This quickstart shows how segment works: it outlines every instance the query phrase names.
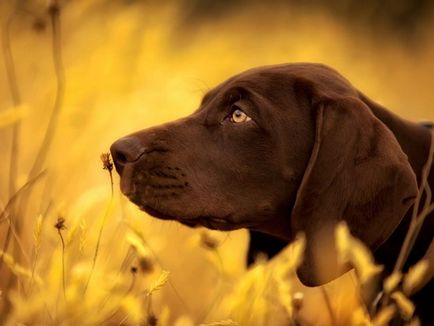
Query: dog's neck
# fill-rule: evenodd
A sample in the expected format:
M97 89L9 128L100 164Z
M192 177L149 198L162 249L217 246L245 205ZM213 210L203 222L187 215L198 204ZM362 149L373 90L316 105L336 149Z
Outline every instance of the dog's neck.
M422 178L422 171L428 158L431 144L431 130L427 126L407 121L399 117L369 100L364 98L364 102L370 107L375 116L383 122L394 134L401 146L403 150L407 155L410 163L416 175L419 186ZM385 265L386 270L392 270L400 250L396 250L401 247L408 229L412 214L412 207L407 213L391 237L376 251L375 256L378 262ZM432 213L426 219L404 269L412 265L422 258L433 238L434 234L434 217ZM434 171L428 176L428 182L431 188L434 189Z

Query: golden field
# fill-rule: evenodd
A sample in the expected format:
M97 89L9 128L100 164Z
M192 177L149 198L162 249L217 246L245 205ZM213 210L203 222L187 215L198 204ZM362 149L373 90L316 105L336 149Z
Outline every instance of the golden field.
M367 95L402 116L412 120L434 120L434 41L434 20L421 21L411 38L381 31L374 33L361 25L353 26L323 10L312 8L255 2L229 11L225 14L190 21L183 3L179 1L125 1L81 0L61 2L58 31L60 50L52 51L53 35L47 1L36 0L27 2L1 1L0 12L3 50L0 55L3 62L10 45L19 97L12 96L6 66L1 64L0 76L0 248L3 261L0 268L0 324L13 325L153 325L156 317L158 325L280 325L290 320L313 325L371 325L359 303L356 275L350 273L321 289L303 287L293 275L303 242L296 243L269 264L260 260L254 268L246 270L244 262L247 244L247 231L223 233L187 228L176 223L156 220L139 211L119 193L119 178L114 174L114 192L112 196L109 173L101 168L100 154L106 152L113 141L126 134L187 115L197 108L204 92L233 74L257 65L303 61L325 63L337 69ZM59 110L45 144L48 153L38 154L53 110ZM56 78L56 62L60 57L65 77ZM18 136L16 149L12 147L14 130ZM4 247L9 228L10 244ZM374 268L368 261L362 268Z

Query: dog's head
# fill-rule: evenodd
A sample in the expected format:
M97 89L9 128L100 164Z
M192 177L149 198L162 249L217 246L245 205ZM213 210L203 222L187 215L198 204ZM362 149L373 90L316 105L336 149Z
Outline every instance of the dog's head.
M338 266L334 255L324 255L324 242L333 243L333 228L338 221L345 220L354 234L374 250L389 237L410 206L417 192L416 179L406 157L394 136L386 126L376 118L360 98L359 93L342 76L325 66L312 64L289 64L253 69L232 77L206 94L198 110L187 118L135 133L115 141L111 149L116 168L121 177L121 191L134 203L148 213L159 218L176 220L188 226L203 226L214 229L229 230L244 228L261 231L290 241L299 232L305 232L307 240L305 259L297 274L306 285L317 285L339 276L344 270ZM321 257L332 257L326 262Z

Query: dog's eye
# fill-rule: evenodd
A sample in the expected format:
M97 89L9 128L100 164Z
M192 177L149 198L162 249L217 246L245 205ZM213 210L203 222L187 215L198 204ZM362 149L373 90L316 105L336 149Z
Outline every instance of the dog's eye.
M230 119L231 122L236 123L241 123L246 122L251 120L251 118L244 112L240 109L235 106L234 105L235 110L232 113Z

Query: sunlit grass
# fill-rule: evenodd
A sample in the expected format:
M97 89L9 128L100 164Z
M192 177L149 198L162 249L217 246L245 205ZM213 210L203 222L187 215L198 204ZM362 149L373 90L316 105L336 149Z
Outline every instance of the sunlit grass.
M182 9L175 1L156 6L149 2L125 6L99 1L69 1L61 11L62 53L65 72L65 91L50 149L41 174L29 179L29 175L43 139L59 86L52 54L52 32L45 2L35 1L28 5L28 12L18 12L10 26L10 38L21 102L13 103L8 87L0 87L0 212L4 211L10 199L9 191L11 140L11 127L18 122L21 126L16 176L12 189L33 189L21 216L2 214L0 221L0 239L4 239L11 218L20 220L21 229L11 233L11 245L5 253L1 252L3 265L0 271L0 305L9 312L3 317L8 323L81 325L154 323L156 318L160 325L192 325L212 323L216 325L278 325L287 321L328 325L333 318L338 325L371 323L359 299L358 279L353 272L326 286L325 292L302 287L293 275L301 245L298 241L269 264L260 258L252 269L245 271L246 232L240 231L224 234L187 229L175 223L157 221L140 212L120 195L116 177L112 191L109 176L101 167L99 157L116 138L137 130L187 115L197 107L204 92L233 74L253 66L294 61L325 62L340 71L365 93L399 114L410 119L434 119L432 81L434 62L433 25L422 25L414 51L397 39L368 35L362 31L350 28L321 12L282 7L273 8L256 5L220 18L186 26L181 24ZM341 234L343 257L365 262L358 267L361 282L367 281L380 267L371 264L369 253L362 250L349 252L348 241L355 241L342 227ZM411 303L405 301L407 293L397 295L391 279L389 286L394 309L410 315ZM425 267L418 266L404 279L405 289L415 288ZM2 2L0 6L1 19L5 19L12 10L11 3ZM392 309L387 306L375 325L386 324ZM64 230L53 228L59 217L64 218ZM0 69L0 85L8 85L5 73ZM20 204L20 195L13 203Z

